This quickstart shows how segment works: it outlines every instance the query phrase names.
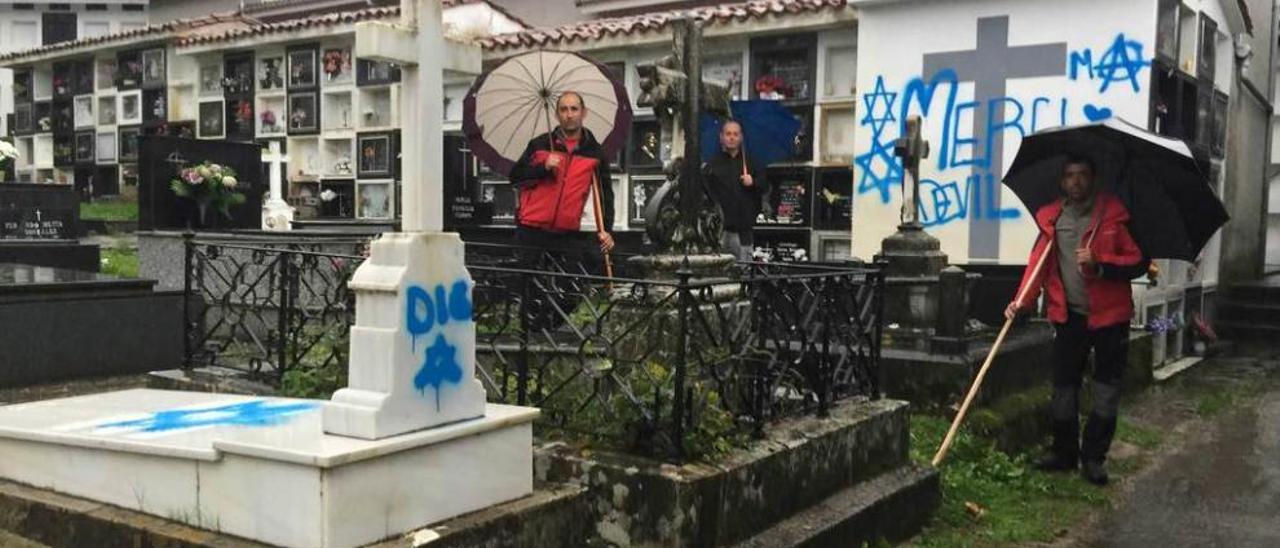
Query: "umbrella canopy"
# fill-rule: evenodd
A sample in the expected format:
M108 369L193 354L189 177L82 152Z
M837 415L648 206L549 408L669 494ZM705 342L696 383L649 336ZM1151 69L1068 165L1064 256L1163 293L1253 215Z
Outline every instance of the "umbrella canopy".
M744 137L743 145L749 158L754 162L764 165L787 159L794 155L796 137L801 128L801 122L778 101L764 100L732 101L730 105L730 117L741 124ZM719 133L724 120L704 113L701 120L701 153L704 162L720 151Z
M1196 163L1189 148L1183 141L1152 134L1124 120L1112 119L1104 122L1044 130L1024 138L1004 181L1032 212L1062 196L1059 184L1063 164L1068 154L1090 157L1096 164L1095 184L1116 194L1125 204L1131 215L1129 229L1145 255L1150 258L1168 258L1193 261L1210 238L1229 219L1225 209Z
M588 113L583 124L603 146L608 156L612 156L626 141L632 116L631 103L619 75L614 75L604 66L576 53L540 50L510 57L477 78L464 101L463 129L474 155L495 171L507 175L533 137L550 131L556 124L556 102L561 94L568 91L577 92L583 99Z

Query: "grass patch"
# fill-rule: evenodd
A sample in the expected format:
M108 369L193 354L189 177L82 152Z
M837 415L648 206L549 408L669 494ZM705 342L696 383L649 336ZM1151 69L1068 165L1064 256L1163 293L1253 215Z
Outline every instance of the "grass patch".
M1218 389L1199 395L1196 399L1196 411L1199 416L1206 418L1214 417L1219 414L1225 409L1232 407L1236 399L1236 394L1226 389Z
M127 221L137 221L139 216L137 203L132 201L100 201L80 203L80 212L82 220Z
M1033 471L1029 456L1021 454L1012 455L996 450L993 440L968 433L962 429L940 470L943 494L942 505L932 522L913 542L916 547L979 547L1050 541L1088 512L1106 504L1107 492L1086 483L1074 474L1049 474ZM911 448L913 460L923 463L930 461L949 425L948 419L926 415L912 415Z
M1122 441L1135 445L1143 449L1149 450L1154 449L1160 446L1164 439L1164 435L1158 430L1137 425L1121 417L1118 422L1116 433L1116 439Z
M101 260L100 269L101 273L121 277L138 277L139 263L136 249L128 248L102 248L101 253Z

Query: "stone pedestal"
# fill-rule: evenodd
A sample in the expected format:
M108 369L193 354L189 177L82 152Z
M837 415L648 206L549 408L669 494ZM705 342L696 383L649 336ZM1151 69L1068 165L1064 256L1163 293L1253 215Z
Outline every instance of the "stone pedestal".
M645 279L662 280L678 280L678 272L683 270L689 273L692 279L724 277L728 276L731 268L735 263L734 257L729 254L711 254L699 255L665 254L661 253L650 255L636 256L628 259L628 264L637 270Z
M358 268L349 285L356 295L356 324L351 329L349 386L335 393L323 411L325 432L371 440L484 415L485 390L474 374L475 325L471 318L473 282L464 265L462 240L455 233L387 233L371 244L371 257Z
M898 232L882 241L882 252L874 258L884 265L886 276L885 320L896 343L901 344L911 340L918 340L923 343L932 332L937 319L938 301L937 283L938 275L947 263L947 256L940 251L940 244L938 240L924 231L923 227L915 223L900 224Z

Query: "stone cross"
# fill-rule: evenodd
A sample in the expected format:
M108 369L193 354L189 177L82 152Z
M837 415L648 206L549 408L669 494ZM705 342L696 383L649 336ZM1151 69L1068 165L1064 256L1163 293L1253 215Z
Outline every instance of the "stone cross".
M972 138L984 148L987 162L974 163L974 176L983 177L988 172L997 182L992 190L990 200L982 209L998 210L1000 206L999 180L1003 177L1003 135L989 135L989 130L1004 129L1004 103L994 100L1006 97L1006 84L1008 79L1064 75L1066 68L1067 43L1063 42L1012 47L1008 44L1009 34L1009 16L979 18L977 22L977 49L928 54L923 57L923 76L928 82L940 71L950 69L955 71L958 82L974 82L974 99L979 105L973 116ZM970 256L974 258L997 258L999 254L999 226L996 220L973 214L970 220ZM997 108L983 116L982 111L992 106Z
M357 25L355 54L358 58L399 64L402 70L400 112L401 150L409 153L402 155L401 226L404 232L439 232L443 226L443 137L441 125L444 115L443 75L450 72L478 74L480 66L480 50L446 40L443 33L442 6L440 0L400 0L401 19L398 23L364 22Z
M442 0L401 0L402 21L395 25L364 21L356 26L356 57L394 62L404 66L401 95L403 159L402 232L385 233L370 245L370 256L357 270L348 285L356 296L356 321L350 336L349 386L336 392L324 408L322 425L326 433L368 439L381 439L409 432L485 417L485 389L475 377L475 324L472 318L472 280L465 266L463 244L458 234L441 232L443 205L443 81L446 70L476 74L480 67L480 48L447 42L442 34Z
M700 119L702 112L727 113L729 92L723 83L703 81L701 65L702 30L695 18L687 17L675 20L673 26L673 53L655 63L637 66L643 92L636 104L653 107L661 125L671 128L673 156L677 157L668 171L668 176L675 175L675 184L664 185L654 196L646 207L646 219L655 219L646 223L646 229L660 251L665 253L710 254L719 252L719 228L711 229L707 220L717 214L714 207L707 199L701 172Z
M929 143L921 138L921 116L913 115L907 121L905 135L895 141L895 155L901 157L903 162L903 182L902 186L903 202L900 216L902 224L915 227L920 226L919 215L919 165L921 160L929 156Z
M271 141L268 150L263 152L261 158L263 162L269 164L269 188L270 198L263 204L262 219L262 228L266 230L285 231L290 230L293 217L293 210L284 199L282 179L282 165L286 157L280 153L280 145L278 141Z

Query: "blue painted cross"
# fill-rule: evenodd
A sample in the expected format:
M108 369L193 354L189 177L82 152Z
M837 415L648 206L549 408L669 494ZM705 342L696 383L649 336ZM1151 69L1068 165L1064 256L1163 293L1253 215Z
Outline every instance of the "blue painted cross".
M223 406L159 411L147 417L101 424L95 429L122 429L145 433L175 431L207 426L241 426L258 427L280 424L286 421L289 416L317 409L317 404L304 402L271 403L267 400L252 400Z

